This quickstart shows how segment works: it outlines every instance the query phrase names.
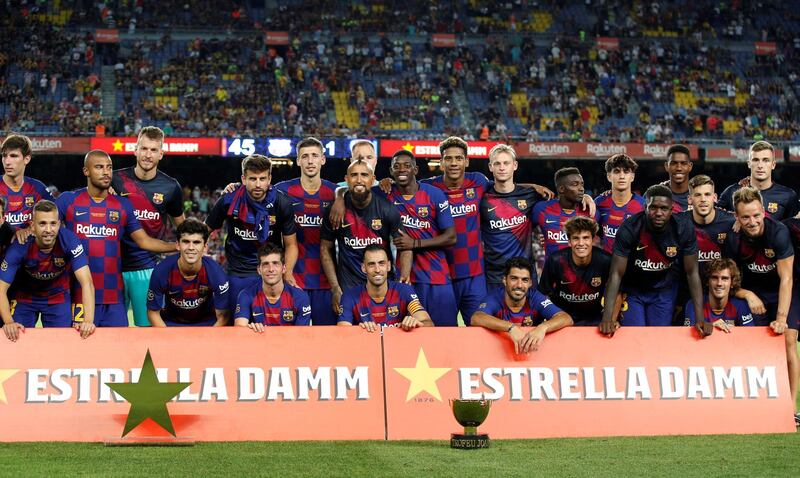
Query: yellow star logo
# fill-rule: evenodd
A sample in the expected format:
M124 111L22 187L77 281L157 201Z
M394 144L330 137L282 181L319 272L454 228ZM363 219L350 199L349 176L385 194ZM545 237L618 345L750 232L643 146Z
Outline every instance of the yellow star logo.
M394 368L395 371L410 381L410 385L407 394L406 403L416 396L421 392L425 391L438 400L442 401L437 384L437 380L452 369L448 368L432 368L430 367L423 349L420 348L416 364L414 368Z
M6 404L8 403L7 398L4 387L3 388L3 383L17 373L19 371L16 369L0 369L0 402Z
M120 151L120 153L123 149L123 145L125 145L118 139L113 143L112 144L114 153L115 152Z
M409 142L406 143L406 144L402 146L402 149L413 153L414 149L414 146Z

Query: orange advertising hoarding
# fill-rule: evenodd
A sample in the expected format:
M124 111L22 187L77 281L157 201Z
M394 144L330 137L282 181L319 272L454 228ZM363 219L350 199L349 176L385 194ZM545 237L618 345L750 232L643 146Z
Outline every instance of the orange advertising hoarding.
M479 329L459 330L458 341L445 329L420 330L410 334L388 329L384 334L388 439L447 439L452 432L463 433L450 411L449 398L494 399L487 420L478 430L494 439L642 435L794 432L783 337L776 337L763 328L738 328L730 335L717 332L705 340L696 338L690 328L623 328L610 340L593 328L574 327L548 336L540 350L525 356L516 356L509 337Z
M104 383L136 381L148 349L161 381L192 383L167 405L177 437L205 441L359 439L385 439L385 431L380 334L367 334L359 329L338 331L332 341L330 329L309 327L276 327L261 335L244 328L100 329L88 340L81 340L74 330L29 329L16 344L2 339L0 345L0 441L103 441L120 437L131 405L114 394ZM158 435L171 436L149 420L129 433L128 438Z

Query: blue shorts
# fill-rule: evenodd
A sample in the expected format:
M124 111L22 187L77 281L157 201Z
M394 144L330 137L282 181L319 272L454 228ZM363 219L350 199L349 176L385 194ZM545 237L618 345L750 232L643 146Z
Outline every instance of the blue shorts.
M59 304L37 304L15 301L11 301L11 314L13 320L27 328L35 327L40 313L43 327L70 327L72 323L72 318L69 300Z
M313 289L311 290L306 290L310 300L312 318L311 319L312 325L336 325L338 318L332 307L332 294L330 289Z
M261 277L258 274L253 276L240 277L238 276L229 276L230 285L229 296L229 309L233 315L236 309L239 293L243 290L261 281Z
M452 286L457 307L461 314L465 325L470 326L470 321L472 316L486 297L487 286L484 275L477 276L452 280Z
M628 293L627 298L628 310L623 313L621 324L624 326L670 326L672 322L677 292L677 288L666 288L647 292L637 291Z
M457 316L458 312L453 286L450 284L432 285L434 284L416 283L414 288L422 305L426 310L430 316L435 326L457 326Z
M94 322L96 327L129 327L129 322L125 305L121 303L115 304L95 304L95 315ZM74 322L84 322L84 309L82 303L72 304L72 317Z
M147 317L147 310L146 303L150 280L153 270L152 268L133 271L123 272L122 274L124 285L124 297L126 310L131 309L133 313L134 324L139 327L149 327L150 323Z

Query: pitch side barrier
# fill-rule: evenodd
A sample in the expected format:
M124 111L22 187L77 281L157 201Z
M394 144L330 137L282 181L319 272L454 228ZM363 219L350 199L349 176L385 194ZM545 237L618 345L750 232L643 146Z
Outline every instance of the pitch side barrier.
M716 333L701 341L690 328L623 328L610 340L593 328L570 328L548 335L539 352L515 356L509 337L481 329L461 328L418 329L410 332L389 328L383 334L332 327L274 327L259 335L247 329L230 328L100 329L86 341L69 329L29 329L16 344L0 339L0 441L102 441L120 438L126 425L143 420L124 439L171 436L155 422L173 426L177 438L201 441L375 439L446 439L459 428L450 411L449 398L487 398L495 401L480 431L501 438L794 432L783 339L762 328L738 328L731 334ZM139 393L119 390L131 403L108 387L107 383L135 382ZM148 350L159 381L185 385L168 387L146 379ZM168 415L155 414L168 398Z

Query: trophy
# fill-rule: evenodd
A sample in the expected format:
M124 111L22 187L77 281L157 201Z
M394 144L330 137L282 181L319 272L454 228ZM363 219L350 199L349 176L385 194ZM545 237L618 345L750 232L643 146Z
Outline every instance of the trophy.
M471 400L451 399L450 402L454 416L457 422L464 427L464 434L452 433L450 442L451 448L464 449L469 449L488 448L490 442L488 434L477 434L477 427L483 423L487 417L491 406L491 400Z

